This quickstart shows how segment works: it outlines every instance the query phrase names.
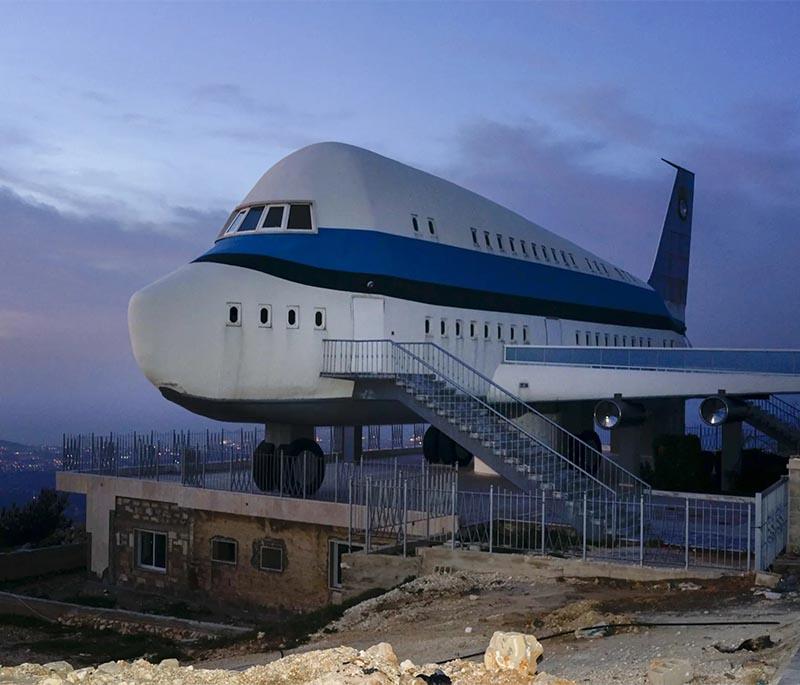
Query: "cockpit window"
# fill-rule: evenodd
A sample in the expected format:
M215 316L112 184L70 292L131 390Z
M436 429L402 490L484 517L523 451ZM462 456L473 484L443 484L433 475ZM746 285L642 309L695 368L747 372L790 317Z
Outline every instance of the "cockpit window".
M264 209L264 205L255 206L248 209L243 221L242 221L237 230L239 232L257 230L261 215Z
M287 229L292 230L312 230L311 212L311 208L309 204L292 204L290 207Z
M247 213L247 209L240 211L233 217L228 226L225 232L228 233L232 233L236 231L242 222L244 218Z
M273 205L268 208L262 228L268 229L271 228L282 228L284 209L284 205Z

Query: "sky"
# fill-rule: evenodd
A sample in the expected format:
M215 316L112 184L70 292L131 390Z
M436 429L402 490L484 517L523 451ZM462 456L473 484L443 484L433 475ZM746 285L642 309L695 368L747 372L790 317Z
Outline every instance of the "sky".
M649 276L675 172L658 160L668 158L697 173L687 325L694 346L800 348L800 3L389 3L1 3L0 8L0 438L30 442L57 441L62 432L205 427L211 423L165 401L136 368L130 349L125 318L131 293L206 251L230 210L274 162L302 145L330 139L359 145L445 177L503 204L645 279Z

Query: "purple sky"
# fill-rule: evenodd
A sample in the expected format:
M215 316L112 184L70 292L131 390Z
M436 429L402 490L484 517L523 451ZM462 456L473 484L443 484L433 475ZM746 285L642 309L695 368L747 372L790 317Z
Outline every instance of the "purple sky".
M208 248L226 214L269 166L296 147L321 139L355 143L444 176L509 206L646 279L649 274L673 177L662 155L697 172L688 318L689 335L695 345L800 348L800 3L522 4L501 3L91 4L4 3L0 9L0 223L0 438L34 442L57 439L61 432L206 426L208 422L165 402L140 374L131 356L126 325L127 298L136 290Z

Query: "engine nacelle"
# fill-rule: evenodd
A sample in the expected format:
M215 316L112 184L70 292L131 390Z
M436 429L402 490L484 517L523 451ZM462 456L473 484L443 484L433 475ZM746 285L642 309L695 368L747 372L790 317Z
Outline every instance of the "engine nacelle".
M600 427L611 430L624 425L638 425L644 422L646 415L646 411L642 405L625 401L616 397L612 399L601 400L595 405L594 412L594 420Z
M699 408L700 417L706 424L716 427L729 422L740 421L746 419L750 411L749 405L742 400L724 395L717 395L706 398L702 401Z

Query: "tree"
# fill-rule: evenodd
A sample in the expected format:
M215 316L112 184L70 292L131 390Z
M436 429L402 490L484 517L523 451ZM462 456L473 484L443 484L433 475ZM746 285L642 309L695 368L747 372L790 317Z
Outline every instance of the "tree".
M0 509L0 547L8 548L26 544L37 544L49 537L59 529L66 528L71 525L64 513L67 503L67 495L51 489L42 489L39 494L23 506L12 505L7 508Z

